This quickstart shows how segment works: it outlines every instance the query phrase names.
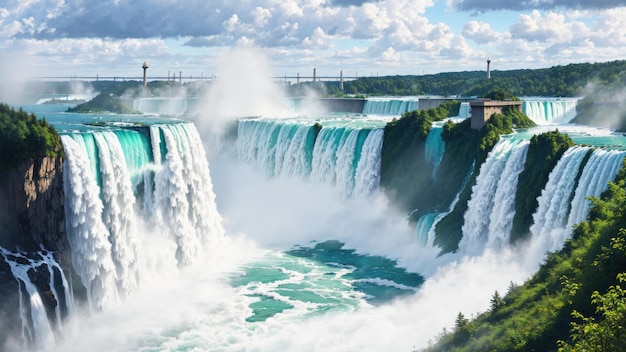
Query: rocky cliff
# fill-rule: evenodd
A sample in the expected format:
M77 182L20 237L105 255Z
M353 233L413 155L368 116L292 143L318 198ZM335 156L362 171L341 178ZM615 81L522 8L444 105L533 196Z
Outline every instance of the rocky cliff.
M0 246L10 250L20 249L27 251L34 251L39 250L42 244L44 248L54 251L61 251L68 247L65 230L63 179L62 172L63 166L61 157L45 157L35 160L30 160L24 163L11 173L0 184L0 199L6 200L0 203Z
M5 248L5 255L0 256L0 326L0 349L14 337L19 340L24 333L24 323L20 317L20 291L24 297L28 297L23 283L17 280L11 270L10 262L22 264L41 262L44 255L51 252L56 260L62 267L66 277L71 278L71 254L65 228L64 194L63 185L63 161L60 156L32 159L21 164L0 181L0 247ZM54 286L60 285L60 280L50 280L51 271L55 276L60 275L46 265L34 265L27 273L31 282L36 286L49 317L55 318L54 309L59 304L52 293L53 288L62 293L62 287L50 288L50 282L55 282ZM29 308L30 303L28 299L23 299L22 304ZM19 253L19 256L14 256L6 252ZM27 321L26 326L33 324Z

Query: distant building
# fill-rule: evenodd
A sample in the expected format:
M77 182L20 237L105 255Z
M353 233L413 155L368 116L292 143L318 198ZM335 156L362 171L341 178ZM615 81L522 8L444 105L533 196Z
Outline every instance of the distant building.
M518 101L508 100L504 101L483 99L479 99L470 102L471 114L471 129L481 129L493 114L502 113L504 108L508 106L515 106L521 113L522 109L522 101Z

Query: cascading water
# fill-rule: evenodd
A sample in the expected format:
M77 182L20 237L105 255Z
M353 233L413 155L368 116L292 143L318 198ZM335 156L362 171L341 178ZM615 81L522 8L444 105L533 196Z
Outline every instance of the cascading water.
M314 127L309 124L284 124L261 120L240 120L238 128L237 149L239 159L254 166L258 169L263 171L269 176L278 176L283 174L307 177L311 171L311 163L314 140Z
M459 246L463 252L475 254L486 247L501 248L507 244L515 208L515 198L518 176L523 170L529 142L506 138L501 138L489 154L486 161L482 165L475 185L472 189L472 196L468 204L468 208L464 216L464 222L462 230L463 236Z
M111 131L63 135L62 140L67 156L65 178L67 228L74 267L87 291L88 300L93 310L105 310L115 306L121 298L135 291L149 264L149 253L138 249L141 234L149 229L152 240L160 238L171 241L170 250L160 262L176 262L183 265L194 261L201 246L219 240L223 235L221 217L217 211L206 159L199 136L192 124L172 124L150 127L150 142L140 131L109 132Z
M608 181L612 181L622 165L624 151L607 151L600 149L593 150L591 156L582 171L580 178L576 184L576 178L585 155L592 150L588 147L572 147L566 152L550 175L548 182L538 200L539 205L537 211L533 217L534 223L530 228L533 238L549 251L554 251L560 248L573 231L573 226L584 220L589 206L586 198L590 196L600 196L601 192L607 187Z
M38 258L20 253L13 253L0 246L0 253L9 265L14 277L19 285L19 310L21 321L22 340L40 349L53 344L55 340L52 327L41 297L37 288L28 274L45 266L48 273L48 291L56 303L54 320L59 327L64 314L73 316L74 308L74 299L63 271L50 252L42 251L35 254ZM61 282L55 282L58 276Z
M539 239L545 243L548 249L553 251L559 248L565 239L569 231L565 228L567 220L572 192L574 192L574 188L578 171L585 156L590 150L588 147L577 147L570 148L566 151L550 174L548 181L538 200L538 208L533 217L534 223L530 229L533 237Z
M365 101L365 104L363 110L363 114L370 115L400 115L404 113L419 109L419 98L370 98Z
M368 135L364 143L361 152L361 156L356 170L355 179L354 194L367 196L370 195L377 190L380 183L380 175L381 151L384 133L384 129L372 129Z
M613 180L621 167L625 152L618 150L613 150L609 151L602 149L595 149L585 166L577 187L574 197L571 204L571 209L566 229L572 229L574 225L584 220L589 209L589 202L586 198L590 196L598 197L607 187L609 181Z
M309 123L301 123L289 121L257 120L239 120L237 151L239 160L249 164L271 176L286 176L295 175L302 178L337 186L342 195L349 197L358 189L358 194L369 194L378 188L380 177L380 158L383 136L383 130L379 128L367 128L336 126L322 127L316 138L315 127Z
M430 130L426 139L425 146L425 154L426 160L433 163L433 167L432 178L435 179L436 175L437 168L442 160L445 149L445 143L441 136L443 131L443 127L435 125Z
M557 99L535 98L522 98L523 102L522 111L537 124L541 125L559 123L566 123L572 120L576 115L576 111L577 99Z

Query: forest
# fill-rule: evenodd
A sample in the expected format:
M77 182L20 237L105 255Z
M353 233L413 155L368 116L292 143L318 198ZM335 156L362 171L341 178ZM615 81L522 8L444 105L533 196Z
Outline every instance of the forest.
M29 159L48 156L52 157L62 152L62 149L60 137L53 126L49 125L45 119L39 119L33 114L28 114L21 109L15 110L6 104L0 104L0 178L5 177L8 172Z

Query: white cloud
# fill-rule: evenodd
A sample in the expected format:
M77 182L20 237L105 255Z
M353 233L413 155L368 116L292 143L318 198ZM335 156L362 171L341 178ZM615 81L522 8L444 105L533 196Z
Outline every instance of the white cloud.
M303 46L312 49L325 49L330 47L330 40L329 36L325 34L323 30L318 26L310 37L306 37L302 42Z
M531 41L547 42L566 41L571 40L574 36L573 28L585 28L584 24L575 22L566 22L563 14L551 12L543 15L538 11L534 10L528 15L524 14L520 15L518 22L510 27L511 35L515 38L519 38Z
M464 37L471 39L475 42L479 44L486 44L495 43L503 39L506 35L493 30L489 24L481 21L471 20L465 24L462 33Z
M272 14L270 10L262 7L257 6L254 10L252 14L254 18L254 24L258 27L263 27L267 25L269 20L272 16Z

